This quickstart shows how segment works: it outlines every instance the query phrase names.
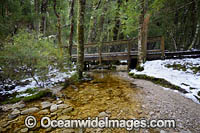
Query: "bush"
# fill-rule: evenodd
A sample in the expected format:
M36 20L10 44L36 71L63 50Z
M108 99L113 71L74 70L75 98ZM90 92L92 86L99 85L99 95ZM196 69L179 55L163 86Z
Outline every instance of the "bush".
M0 52L0 84L4 86L0 86L2 89L6 86L16 84L22 80L28 78L33 78L38 84L38 80L43 81L47 80L47 74L50 70L50 65L52 69L58 65L62 59L62 57L60 57L59 50L53 42L53 41L42 39L37 39L37 37L35 33L29 33L23 30L13 37L13 41L14 42L5 44L3 48ZM39 85L42 86L44 85Z

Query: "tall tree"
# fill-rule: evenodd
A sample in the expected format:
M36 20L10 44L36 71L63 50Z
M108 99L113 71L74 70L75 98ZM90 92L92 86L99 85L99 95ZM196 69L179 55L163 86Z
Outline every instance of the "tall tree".
M84 62L84 18L85 8L86 0L78 0L78 13L77 28L78 39L77 54L77 67L78 77L80 80L83 76Z
M42 14L41 23L41 30L44 35L45 35L47 26L47 12L48 4L48 0L42 0L41 9L41 16Z
M97 2L94 0L93 3L93 7L92 5L93 9L92 13L90 17L89 31L88 35L87 42L94 42L97 36L97 32L96 28L97 22L97 13L96 13L100 6L101 2L101 0L97 0L99 1Z
M113 40L117 40L118 38L119 31L121 23L120 18L120 14L119 13L120 7L122 3L122 0L117 0L117 8L115 20L115 25L113 31Z
M59 47L61 56L63 55L62 45L61 32L61 21L60 12L59 14L56 10L57 1L55 0L54 1L54 12L57 18L57 27L58 35L57 35Z
M70 21L70 31L69 44L68 51L70 60L71 60L72 50L73 41L74 31L74 8L75 0L71 0L70 3L70 7L71 5L70 9L70 13L69 17Z
M40 17L40 12L39 8L40 4L40 0L34 0L35 8L35 15L36 13L35 17L36 15L35 24L35 29L37 34L39 34L40 22L39 15Z
M147 15L146 14L147 13L148 1L149 0L141 0L141 12L139 20L139 26L138 41L138 65L140 65L144 63L146 59L147 39L147 33L149 18L151 16ZM145 19L145 14L146 16L146 17Z

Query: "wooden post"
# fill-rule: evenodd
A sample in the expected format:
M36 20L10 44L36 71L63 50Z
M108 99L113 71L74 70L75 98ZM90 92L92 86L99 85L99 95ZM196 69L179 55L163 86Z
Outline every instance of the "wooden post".
M131 42L128 42L128 51L127 55L128 57L128 61L127 59L128 63L127 70L129 71L130 70L131 60Z
M165 50L164 37L162 35L161 40L161 51L162 53L161 58L164 59L165 57Z
M101 43L98 48L99 56L99 65L103 64L102 63L102 56Z

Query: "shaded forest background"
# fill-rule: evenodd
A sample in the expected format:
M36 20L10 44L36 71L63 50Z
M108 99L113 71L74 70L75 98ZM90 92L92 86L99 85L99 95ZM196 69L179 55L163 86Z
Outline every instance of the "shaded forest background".
M12 41L12 37L20 31L20 29L25 29L29 32L35 31L40 37L55 37L61 34L61 38L55 39L62 44L59 45L68 46L73 39L73 43L77 43L77 35L70 33L76 31L77 23L77 14L78 2L74 0L56 0L58 1L50 0L2 0L0 3L0 44L1 48L5 45L7 41ZM187 50L193 48L199 48L199 42L200 36L199 32L200 10L199 6L200 0L149 0L148 5L148 11L151 15L148 33L149 36L158 36L162 35L165 37L166 49L171 50ZM84 26L85 28L85 43L90 42L108 41L129 39L138 36L138 27L141 1L137 0L136 1L128 0L124 1L120 0L96 0L90 1L86 1L85 20ZM71 23L74 29L71 31ZM61 31L59 34L59 29L60 27ZM70 39L70 34L72 38Z
M200 0L1 0L0 5L0 87L6 90L10 90L20 83L22 79L33 78L36 82L42 86L39 82L48 80L48 74L53 70L66 71L70 70L69 66L71 65L70 58L72 45L78 45L79 50L84 49L83 44L85 43L132 39L136 37L140 38L142 35L142 25L148 17L149 21L147 28L148 36L164 36L166 50L172 51L189 50L199 49L200 35ZM80 70L80 77L83 67L83 52L80 51L77 68ZM138 46L141 45L142 41L138 41ZM139 48L142 52L142 47L138 47Z

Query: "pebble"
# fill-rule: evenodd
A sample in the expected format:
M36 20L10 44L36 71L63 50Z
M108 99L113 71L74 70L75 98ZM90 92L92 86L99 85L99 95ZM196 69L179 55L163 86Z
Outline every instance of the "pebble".
M24 133L28 132L28 128L24 128L20 130L22 133Z
M150 112L149 114L151 117L154 113L155 112Z
M17 109L14 109L12 113L10 114L13 115L19 115L20 113L21 112Z
M110 117L108 116L110 115L105 112L101 112L101 114L100 112L98 116L101 117Z
M8 115L8 119L12 120L16 118L17 118L18 115L14 115L10 114Z
M160 133L168 133L166 131L162 130L161 129Z
M59 104L65 103L64 102L60 100L56 103Z
M51 104L50 111L52 112L56 112L54 111L58 110L58 105L57 104L53 104L52 106Z

